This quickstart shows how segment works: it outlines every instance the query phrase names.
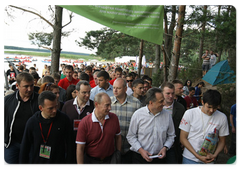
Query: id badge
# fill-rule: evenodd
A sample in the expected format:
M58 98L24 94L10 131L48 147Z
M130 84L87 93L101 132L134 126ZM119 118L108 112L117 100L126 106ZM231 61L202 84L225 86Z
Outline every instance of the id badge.
M39 156L45 158L50 159L51 149L51 147L50 146L42 145L40 147L40 151Z
M74 120L73 124L74 122L73 126L74 130L78 130L78 126L81 120L82 119L74 119Z

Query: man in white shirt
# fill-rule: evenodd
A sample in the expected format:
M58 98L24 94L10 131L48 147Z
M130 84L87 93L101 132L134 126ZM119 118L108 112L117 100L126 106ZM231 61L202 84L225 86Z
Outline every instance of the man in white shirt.
M180 138L180 142L184 145L183 160L183 164L191 164L208 163L212 163L218 155L221 152L225 145L226 136L229 135L229 131L227 118L225 114L217 110L218 107L221 103L221 94L216 90L209 90L204 93L203 97L202 106L195 108L187 110L184 115L181 121L179 128L181 129ZM210 153L211 148L204 146L206 148L202 150L201 147L206 137L212 136L210 135L215 133L218 138L217 146L215 150ZM200 155L199 152L200 150L205 153ZM210 145L213 145L212 140Z
M135 111L131 119L129 130L127 136L128 141L131 146L130 150L134 151L133 152L132 159L132 163L164 163L164 159L166 155L167 150L171 147L174 141L175 134L174 127L171 115L165 110L163 110L164 96L163 98L162 90L158 88L152 88L147 91L146 97L146 101L147 105ZM157 155L156 159L149 156L154 156Z

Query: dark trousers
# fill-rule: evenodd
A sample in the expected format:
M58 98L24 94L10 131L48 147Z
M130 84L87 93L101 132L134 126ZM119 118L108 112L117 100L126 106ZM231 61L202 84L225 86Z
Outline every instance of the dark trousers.
M132 152L134 151L130 151L130 150L124 154L121 155L121 164L131 164L132 162Z
M107 157L102 160L98 158L92 157L85 153L84 156L84 163L87 164L110 164L111 162L112 155L108 157Z
M11 143L9 147L7 148L4 147L4 158L6 162L6 163L13 164L18 164L19 162L19 158L20 148L21 144L19 143Z
M231 142L229 150L229 154L232 155L236 155L236 133L232 133L231 140Z
M177 157L176 152L175 154L176 150L175 152L175 147L170 148L167 152L166 157L166 164L169 165L177 165L178 164Z
M165 162L165 158L161 159L155 158L151 161L153 162L148 162L141 156L142 155L135 152L132 152L132 163L135 164L164 164Z

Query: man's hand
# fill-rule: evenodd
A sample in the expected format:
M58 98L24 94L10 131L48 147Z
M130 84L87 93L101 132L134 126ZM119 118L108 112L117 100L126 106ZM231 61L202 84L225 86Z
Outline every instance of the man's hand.
M142 148L141 148L138 150L141 155L147 162L151 162L152 160L152 159L148 157L152 155L153 154L151 154L147 151Z
M203 162L206 163L210 163L214 161L215 157L214 155L210 153L205 150L205 153L208 155L204 156L199 155L197 158Z
M163 156L157 158L162 159L166 157L167 148L165 147L163 147L158 154L158 155L162 155Z

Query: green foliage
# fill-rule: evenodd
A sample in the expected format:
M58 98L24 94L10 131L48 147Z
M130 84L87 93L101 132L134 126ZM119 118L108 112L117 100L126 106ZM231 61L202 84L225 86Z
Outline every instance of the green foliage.
M114 60L114 58L121 56L138 56L139 54L139 49L140 39L125 34L112 29L104 28L100 30L86 32L86 36L84 38L80 38L80 41L76 40L76 43L81 47L86 47L90 50L97 48L97 50L96 54L100 56L109 60ZM153 43L148 42L144 41L144 47L143 51L144 55L148 57L147 60L149 61L153 61L155 56L154 52L155 46Z
M201 78L202 74L202 63L198 62L198 60L196 60L192 62L187 64L186 66L185 64L185 68L178 72L178 74L177 78L183 81L184 82L188 79L189 79L193 82L198 79Z
M37 33L30 33L28 34L29 38L29 39L33 45L38 45L38 47L45 46L50 46L53 39L53 33L35 32Z
M33 33L29 33L28 36L29 39L33 45L37 45L39 47L44 47L51 46L51 44L53 40L53 32L49 33L43 32L31 32ZM70 35L71 31L66 31L68 32L62 32L62 37L66 37Z
M154 87L158 87L163 83L164 77L163 73L163 69L158 69L158 72L153 74L152 79L152 84Z

